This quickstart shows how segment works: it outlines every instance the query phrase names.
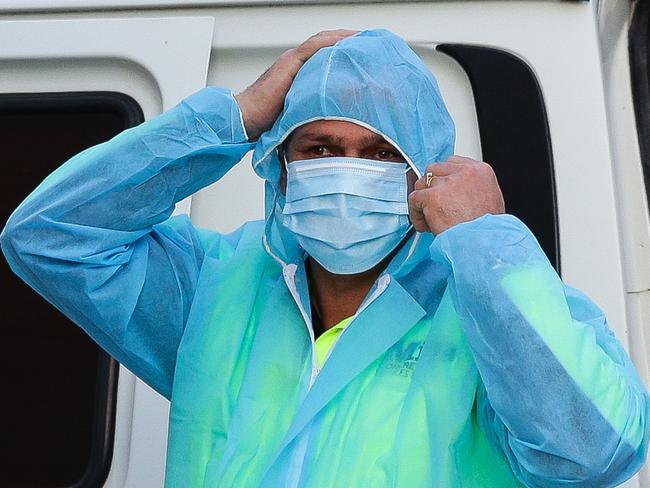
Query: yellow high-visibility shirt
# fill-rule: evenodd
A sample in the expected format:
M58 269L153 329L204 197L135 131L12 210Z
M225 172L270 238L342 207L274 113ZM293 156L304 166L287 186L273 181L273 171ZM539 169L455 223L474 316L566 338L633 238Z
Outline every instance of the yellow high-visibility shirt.
M343 320L326 331L315 340L315 347L317 363L319 369L322 367L328 356L330 351L341 333L349 324L352 320L353 316L343 319Z

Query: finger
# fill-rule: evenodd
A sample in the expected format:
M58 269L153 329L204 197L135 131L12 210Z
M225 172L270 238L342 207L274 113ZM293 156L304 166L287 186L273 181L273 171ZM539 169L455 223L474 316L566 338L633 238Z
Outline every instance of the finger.
M437 175L430 172L427 172L420 178L415 182L414 189L417 190L425 190L435 188L442 183L442 182L451 175Z
M359 31L340 29L341 30L325 31L321 32L309 38L296 48L296 51L301 61L304 62L312 56L315 52L324 47L330 46L343 39L359 32Z
M446 176L437 176L432 174L431 179L426 175L429 173L425 173L422 177L416 180L414 187L415 190L425 190L433 188L438 185L439 185L442 179L446 178ZM428 186L427 184L427 180L430 180Z
M472 165L484 165L485 163L468 158L457 156L451 156L447 161L432 163L427 166L424 173L430 173L434 176L449 176L457 173L462 170L463 166Z
M489 165L489 164L482 161L467 157L457 155L453 155L448 159L448 163L458 165Z
M425 176L422 177L417 179L415 182L414 187L415 190L421 190L426 188L426 173Z
M478 162L478 161L472 158L467 157L458 155L453 155L449 157L447 161L453 163L474 163Z
M450 163L434 163L427 166L423 175L416 180L414 188L420 190L432 187L437 184L436 180L447 177L459 171L458 166ZM426 185L429 179L430 184ZM431 178L426 175L430 174Z
M427 222L423 211L424 207L425 201L422 197L422 192L417 190L410 193L408 200L409 202L409 217L416 231L421 232L432 232Z
M322 31L322 33L333 36L337 36L342 38L351 36L360 32L359 30L349 29L333 29L335 30Z
M428 165L425 170L425 174L428 172L432 173L435 176L448 176L457 172L459 168L458 169L458 164L447 162L437 162Z
M329 38L333 37L341 39L356 34L360 32L359 30L345 29L335 29L333 30L328 30L322 31L314 35L309 39L315 39L323 37L325 38Z

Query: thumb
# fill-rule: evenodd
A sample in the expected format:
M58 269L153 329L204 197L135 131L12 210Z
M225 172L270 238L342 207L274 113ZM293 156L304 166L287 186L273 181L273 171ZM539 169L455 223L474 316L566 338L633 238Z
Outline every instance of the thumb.
M421 232L431 232L431 231L424 215L425 199L424 190L415 190L410 193L408 198L409 208L409 217L416 231Z

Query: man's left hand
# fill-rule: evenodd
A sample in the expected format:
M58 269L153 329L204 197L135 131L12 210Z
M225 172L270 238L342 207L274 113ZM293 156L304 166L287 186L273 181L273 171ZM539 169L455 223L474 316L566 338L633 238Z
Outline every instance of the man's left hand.
M487 214L501 214L505 212L504 200L493 169L486 163L459 156L452 156L446 162L430 164L426 169L424 176L416 181L414 191L409 194L409 213L411 221L417 231L438 234L457 224L469 221ZM428 188L426 184L427 172L433 175Z

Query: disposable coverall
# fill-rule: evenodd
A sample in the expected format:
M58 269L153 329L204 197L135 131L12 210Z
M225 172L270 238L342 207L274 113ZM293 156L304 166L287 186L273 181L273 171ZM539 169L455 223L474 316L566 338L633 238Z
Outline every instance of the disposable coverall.
M607 327L603 313L582 293L563 285L527 227L512 215L489 215L454 226L437 236L415 233L397 253L339 339L320 372L316 366L304 254L281 224L282 197L277 146L297 126L319 118L351 120L386 136L421 174L427 163L444 160L453 150L454 130L431 73L401 39L385 31L367 31L317 52L298 73L276 125L255 144L254 168L266 181L266 222L249 222L228 236L194 227L186 216L170 217L175 203L220 178L254 146L246 138L238 106L229 90L207 87L160 116L76 156L47 178L11 216L2 235L2 248L14 271L79 325L108 352L171 401L167 487L405 487L612 486L631 476L644 461L647 441L647 394L626 354Z

